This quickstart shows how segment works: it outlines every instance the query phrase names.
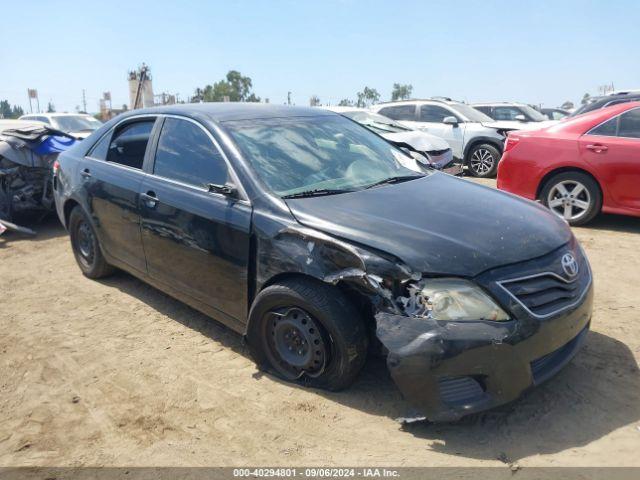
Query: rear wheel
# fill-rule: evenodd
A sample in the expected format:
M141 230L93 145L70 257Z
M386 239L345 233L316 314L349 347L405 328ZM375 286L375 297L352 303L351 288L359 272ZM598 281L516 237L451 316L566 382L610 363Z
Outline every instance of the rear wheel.
M572 226L582 225L590 221L601 211L602 197L598 184L590 176L579 172L566 172L555 175L545 183L540 195L540 200L556 215L563 218Z
M268 369L283 379L331 390L339 390L347 387L354 381L366 360L368 337L361 315L338 288L308 278L300 277L269 286L256 297L249 316L250 328L247 336L251 352L258 364Z
M473 176L481 178L487 178L495 176L498 164L501 157L500 151L494 146L490 144L481 144L472 147L467 154L467 165L470 172Z
M100 248L100 246L94 230L85 212L80 206L76 206L72 211L69 217L69 230L72 248L76 260L83 274L88 277L94 279L98 279L113 273L114 268L106 262Z

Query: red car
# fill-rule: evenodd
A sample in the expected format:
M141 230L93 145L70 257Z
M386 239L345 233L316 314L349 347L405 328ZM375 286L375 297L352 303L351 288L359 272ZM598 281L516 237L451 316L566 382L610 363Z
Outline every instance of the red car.
M534 200L539 200L571 225L580 225L588 222L600 212L640 216L640 102L629 102L594 111L565 120L553 126L541 130L510 132L506 141L503 156L498 168L497 188Z

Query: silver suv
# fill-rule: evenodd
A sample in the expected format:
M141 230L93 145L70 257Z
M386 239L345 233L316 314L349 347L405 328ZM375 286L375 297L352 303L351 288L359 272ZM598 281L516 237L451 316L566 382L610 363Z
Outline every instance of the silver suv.
M467 104L447 99L429 99L427 100L411 100L378 104L373 106L373 110L385 116L401 122L414 129L419 129L440 137L447 141L453 150L453 155L464 162L471 174L477 177L489 177L494 176L502 153L506 132L522 128L520 122L497 122Z
M528 105L523 103L509 102L496 102L492 103L476 103L471 106L497 121L514 121L526 123L533 122L545 122L545 124L550 124L555 123L540 112Z

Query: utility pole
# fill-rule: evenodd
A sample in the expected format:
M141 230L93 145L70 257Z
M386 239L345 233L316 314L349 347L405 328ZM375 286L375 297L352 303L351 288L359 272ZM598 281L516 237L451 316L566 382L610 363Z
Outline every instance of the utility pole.
M86 94L85 89L82 90L82 94L83 112L87 113L86 100Z

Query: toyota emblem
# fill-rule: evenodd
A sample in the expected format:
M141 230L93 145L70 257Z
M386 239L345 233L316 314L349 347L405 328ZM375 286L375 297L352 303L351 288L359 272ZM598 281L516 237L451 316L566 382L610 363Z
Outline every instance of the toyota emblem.
M567 276L571 278L575 277L578 273L579 269L578 263L574 256L570 253L566 253L561 259L561 263L563 270Z

